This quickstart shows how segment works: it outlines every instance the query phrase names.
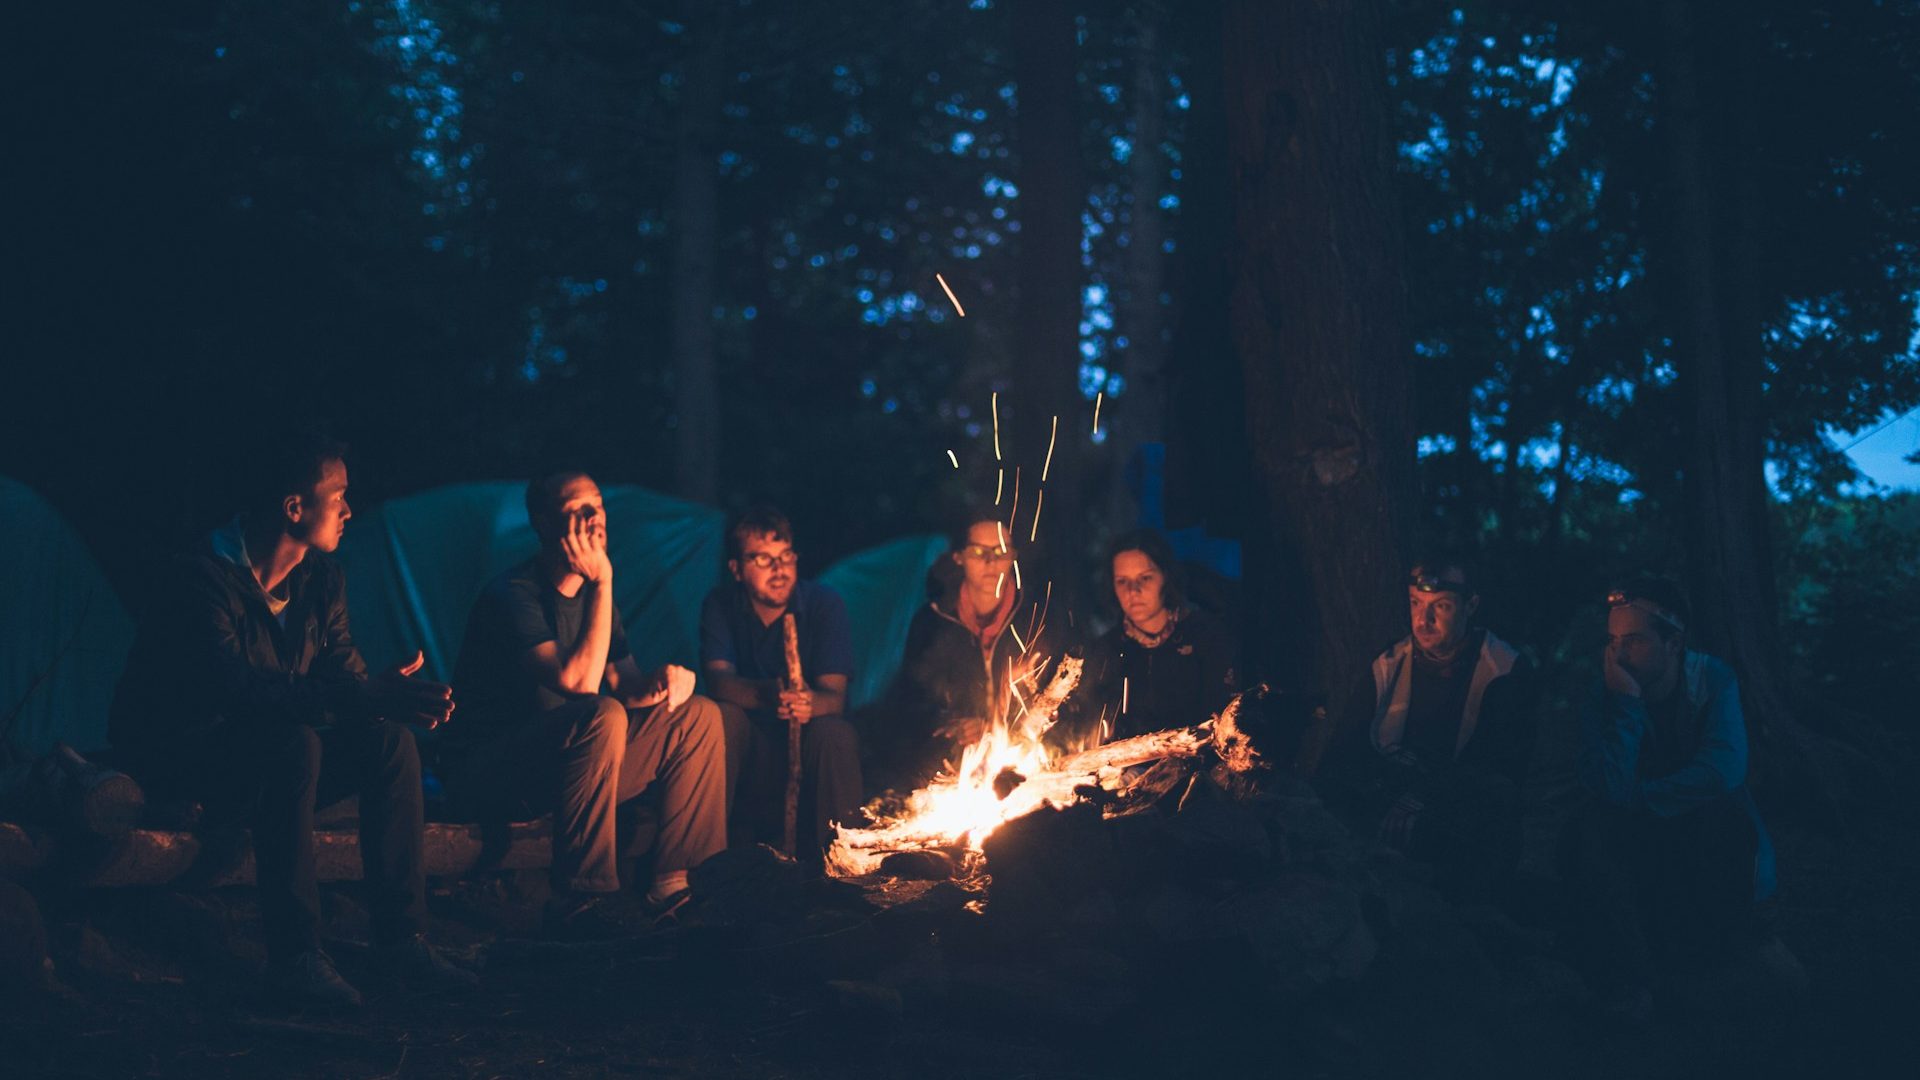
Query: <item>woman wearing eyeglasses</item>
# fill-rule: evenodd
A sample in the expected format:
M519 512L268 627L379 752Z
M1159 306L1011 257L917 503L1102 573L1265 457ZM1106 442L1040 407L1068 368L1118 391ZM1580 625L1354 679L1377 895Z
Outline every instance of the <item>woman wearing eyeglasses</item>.
M985 513L974 515L954 537L950 550L929 573L929 603L916 614L910 627L901 670L892 692L882 758L901 783L925 778L982 736L991 722L1011 718L1020 697L1031 697L1051 676L1055 635L1048 632L1044 590L1025 580L1020 564L1021 552L1004 521Z

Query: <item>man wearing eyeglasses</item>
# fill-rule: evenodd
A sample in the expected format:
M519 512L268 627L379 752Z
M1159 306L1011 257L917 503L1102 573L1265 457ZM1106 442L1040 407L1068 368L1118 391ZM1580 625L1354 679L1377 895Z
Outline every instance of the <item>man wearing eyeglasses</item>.
M1492 902L1508 889L1520 852L1520 795L1537 730L1533 666L1516 649L1475 623L1482 599L1464 558L1438 553L1414 564L1407 581L1411 634L1375 658L1350 713L1364 719L1346 726L1351 733L1329 764L1331 784L1380 840L1435 868L1437 888L1461 901Z
M1774 886L1772 847L1747 788L1747 738L1735 674L1725 662L1687 647L1688 604L1675 584L1643 577L1610 592L1602 686L1581 717L1575 771L1593 801L1571 820L1561 848L1561 870L1572 890L1577 945L1595 986L1615 1009L1644 1019L1653 1005L1649 987L1657 968L1672 961L1722 959L1753 935L1753 903L1771 894Z
M729 791L735 813L735 840L774 839L779 829L787 766L787 726L797 720L802 726L802 770L797 845L804 862L816 863L830 835L830 823L851 821L863 795L858 737L844 716L853 665L851 634L844 601L831 587L799 579L791 524L777 509L758 506L739 517L728 531L730 581L716 588L706 597L701 616L701 664L712 694L720 704L727 731ZM794 614L804 686L787 687L783 615Z

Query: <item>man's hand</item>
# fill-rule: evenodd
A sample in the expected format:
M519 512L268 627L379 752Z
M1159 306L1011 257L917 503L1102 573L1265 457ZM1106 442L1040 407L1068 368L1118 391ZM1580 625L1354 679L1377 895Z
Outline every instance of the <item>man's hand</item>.
M412 660L368 680L367 693L373 715L395 721L421 724L432 730L449 719L454 709L451 688L446 685L413 677L424 665L424 655L417 650Z
M1379 826L1378 839L1382 842L1405 852L1410 850L1414 827L1424 806L1423 801L1411 794L1404 794L1387 811Z
M691 697L695 688L696 676L693 671L685 667L669 664L662 667L656 678L665 691L665 700L670 710L677 709Z
M970 746L979 741L986 734L986 723L982 718L968 717L953 720L935 729L936 737L946 738L959 747Z
M578 514L568 518L566 531L560 538L561 549L570 571L601 587L611 583L612 567L606 549L605 526L597 519L590 520Z
M1618 664L1615 649L1611 644L1604 649L1603 656L1604 680L1607 690L1613 693L1636 698L1642 696L1642 690L1637 680Z
M780 689L778 697L777 715L780 719L804 725L809 722L813 714L813 695L810 689L804 687L797 689Z

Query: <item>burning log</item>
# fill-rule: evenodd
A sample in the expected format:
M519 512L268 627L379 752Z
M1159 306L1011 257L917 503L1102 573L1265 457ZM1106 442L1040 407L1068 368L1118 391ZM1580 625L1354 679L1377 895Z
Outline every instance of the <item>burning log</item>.
M1092 787L1121 792L1130 785L1124 770L1151 762L1198 758L1211 752L1230 773L1243 774L1259 766L1257 753L1237 722L1243 694L1230 702L1219 715L1194 727L1164 730L1114 742L1049 762L1036 749L1026 761L1001 761L988 744L998 735L1004 744L1007 733L1001 728L970 750L959 770L912 795L905 812L866 829L841 828L829 852L828 863L833 873L848 877L876 871L888 856L897 852L964 845L975 851L1000 824L1049 805L1063 808L1082 801L1082 789ZM1052 725L1052 712L1071 690L1079 669L1078 661L1063 661L1061 673L1034 702L1050 706L1044 714L1032 707L1022 729L1043 732ZM1249 692L1262 696L1265 686Z

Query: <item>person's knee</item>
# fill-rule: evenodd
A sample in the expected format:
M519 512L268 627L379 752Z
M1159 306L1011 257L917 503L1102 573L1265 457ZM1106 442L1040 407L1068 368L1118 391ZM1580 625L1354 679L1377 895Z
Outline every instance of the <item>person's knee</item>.
M710 742L716 746L722 746L738 731L744 737L747 727L743 712L738 727L727 717L725 709L711 698L697 694L690 696L679 712L678 723L687 738L694 743Z
M381 763L386 766L419 771L419 755L416 737L412 729L405 724L382 720L376 722L376 732Z
M807 725L807 744L813 754L827 760L844 760L850 756L857 759L859 743L857 731L853 724L839 716L813 718Z
M320 773L323 753L322 741L318 732L309 725L296 723L287 726L270 742L269 751L272 762L288 776L303 780L316 780Z
M581 717L575 723L568 742L570 746L609 754L623 752L629 735L629 717L626 707L615 698L599 694L592 701L589 708L583 706Z

